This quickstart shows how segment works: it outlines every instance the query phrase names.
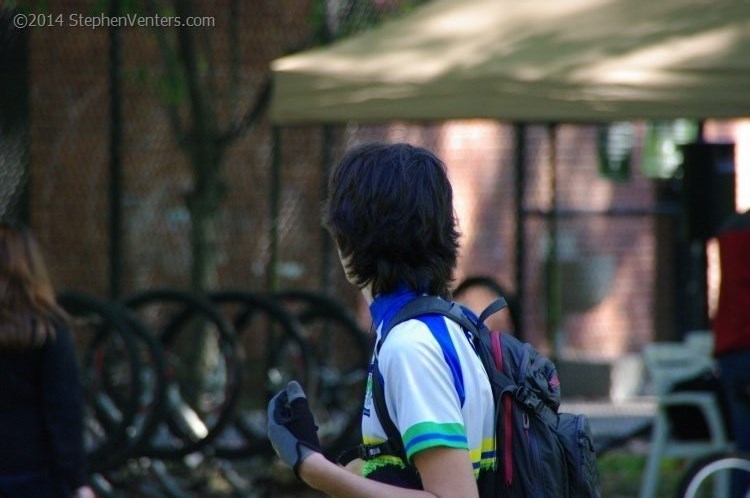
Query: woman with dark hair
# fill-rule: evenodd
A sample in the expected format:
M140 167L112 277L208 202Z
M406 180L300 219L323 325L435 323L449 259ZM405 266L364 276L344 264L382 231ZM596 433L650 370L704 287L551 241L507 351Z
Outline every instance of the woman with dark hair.
M390 419L400 434L405 454L370 452L358 476L326 460L320 452L314 421L301 386L293 381L269 403L269 436L279 456L309 485L332 496L389 497L478 497L477 480L495 465L494 404L489 381L466 333L459 325L439 315L423 315L394 326L377 353L379 377L368 379L362 418L363 445L380 448L389 437L373 405L372 384L380 382ZM336 242L347 279L361 290L369 305L375 333L379 336L384 326L409 301L424 294L450 299L450 288L457 259L459 235L452 200L452 191L443 162L428 150L406 144L377 143L360 146L349 152L332 172L322 221Z
M94 497L92 489L85 485L82 398L72 337L66 326L66 314L57 304L38 245L28 229L0 222L0 498L45 498Z

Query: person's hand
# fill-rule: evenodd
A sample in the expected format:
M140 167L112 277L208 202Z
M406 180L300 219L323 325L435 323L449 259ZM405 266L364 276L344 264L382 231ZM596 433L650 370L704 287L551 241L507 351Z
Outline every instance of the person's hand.
M87 486L82 486L78 488L77 487L75 494L75 498L96 498L96 496L91 487Z
M271 399L268 406L268 436L277 455L294 470L295 474L299 477L298 469L302 461L312 454L321 452L317 431L313 415L310 410L306 396L302 388L298 382L292 380L285 388Z

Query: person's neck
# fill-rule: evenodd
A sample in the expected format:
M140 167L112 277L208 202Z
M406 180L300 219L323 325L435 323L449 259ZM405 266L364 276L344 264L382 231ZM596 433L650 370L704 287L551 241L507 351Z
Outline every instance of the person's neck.
M371 284L361 289L362 294L364 297L368 306L371 305L374 299L372 295L372 288Z

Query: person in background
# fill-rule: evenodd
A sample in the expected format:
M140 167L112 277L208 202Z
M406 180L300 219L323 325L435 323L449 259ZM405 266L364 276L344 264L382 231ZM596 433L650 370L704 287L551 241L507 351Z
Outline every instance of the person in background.
M714 345L714 353L719 366L719 379L728 403L733 432L737 451L750 453L750 210L742 214L738 213L732 216L722 225L717 236L720 256L721 278L717 311L713 321ZM750 478L747 473L736 472L732 480L733 496L744 496L750 489Z
M66 326L66 313L56 304L55 295L38 245L28 228L0 222L0 498L93 498L95 493L87 485L84 463L82 394L72 335Z
M494 431L494 402L487 375L466 333L459 325L439 315L424 315L396 325L377 353L380 376L368 378L362 413L362 442L373 447L389 439L373 405L372 384L380 382L390 418L401 435L406 457L384 451L365 461L358 475L329 461L321 454L314 421L301 386L294 380L269 403L269 437L278 455L309 485L333 497L416 497L476 498L495 462ZM347 279L361 291L370 308L374 333L379 337L383 327L408 301L425 294L448 299L459 247L451 186L443 162L428 150L406 144L375 143L351 149L333 171L329 181L329 196L323 214L324 224L335 240Z

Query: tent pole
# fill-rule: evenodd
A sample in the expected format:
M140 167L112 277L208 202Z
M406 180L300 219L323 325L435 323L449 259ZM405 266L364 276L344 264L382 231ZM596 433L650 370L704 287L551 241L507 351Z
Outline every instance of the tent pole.
M279 235L281 183L281 134L279 126L273 126L271 132L272 147L271 148L271 179L270 183L269 208L271 220L270 252L267 287L269 292L273 292L279 290L279 278L278 274L279 256Z
M561 327L561 306L558 243L558 222L557 167L557 123L547 124L547 130L549 147L550 177L550 204L548 218L549 241L548 246L547 273L547 336L550 348L556 358L560 357L563 349L564 339Z
M515 325L518 336L524 339L524 290L526 245L525 234L525 224L526 220L524 208L526 178L525 173L526 151L526 123L515 123L515 191L516 233L515 274L516 286L515 284L516 321Z
M109 153L109 290L109 297L117 300L122 290L122 262L123 258L122 249L122 163L122 116L121 93L121 67L122 53L121 42L122 34L119 26L110 26L109 31L109 86L110 108ZM121 11L120 0L112 0L110 7L110 14L112 18L118 17Z

